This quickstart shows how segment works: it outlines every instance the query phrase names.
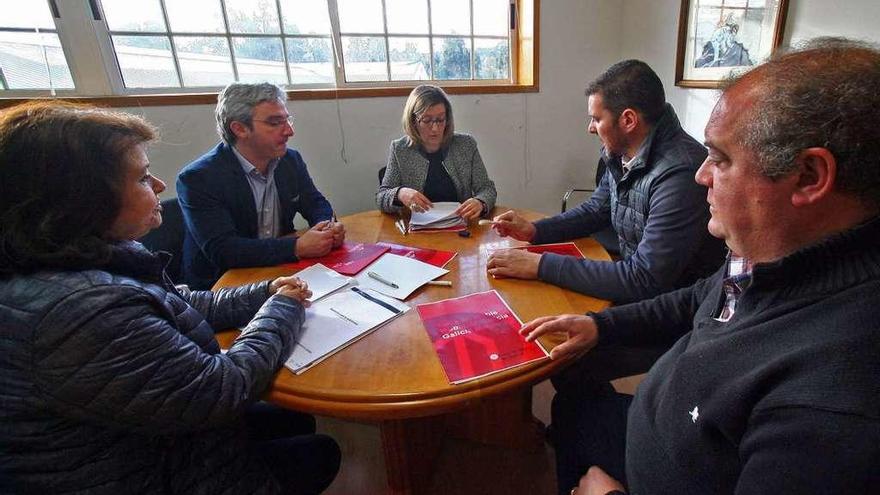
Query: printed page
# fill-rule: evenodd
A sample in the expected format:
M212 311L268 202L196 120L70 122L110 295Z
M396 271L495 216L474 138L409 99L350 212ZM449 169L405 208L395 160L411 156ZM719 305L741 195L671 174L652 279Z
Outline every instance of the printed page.
M309 288L312 292L312 296L309 301L314 302L343 287L353 282L353 278L342 275L319 263L296 273L295 276L306 282Z
M375 262L358 274L356 278L359 287L372 289L403 301L417 289L429 281L446 274L450 271L407 257L386 253Z

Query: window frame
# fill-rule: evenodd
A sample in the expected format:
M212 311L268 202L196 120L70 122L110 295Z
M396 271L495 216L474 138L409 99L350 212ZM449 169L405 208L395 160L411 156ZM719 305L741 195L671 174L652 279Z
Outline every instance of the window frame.
M76 90L56 90L53 97L48 90L9 90L0 92L0 110L27 100L53 98L89 103L101 106L120 107L207 104L216 104L216 96L221 87L125 88L108 28L94 0L81 0L88 5L74 7L73 3L49 0L52 13L60 12L60 17L55 18L56 28L76 86ZM439 80L360 82L345 82L342 61L333 65L337 81L343 81L343 86L331 87L301 84L286 90L289 100L313 100L405 96L418 84L438 84L451 94L497 94L538 92L539 22L540 0L509 0L516 7L515 14L517 28L510 44L510 70L512 82L500 84L498 80ZM333 51L342 49L335 2L331 2L331 24L335 24L330 36ZM103 70L103 78L85 75L99 68ZM236 36L226 31L222 36L230 42ZM470 33L471 50L474 38L484 38ZM384 40L394 36L383 33Z

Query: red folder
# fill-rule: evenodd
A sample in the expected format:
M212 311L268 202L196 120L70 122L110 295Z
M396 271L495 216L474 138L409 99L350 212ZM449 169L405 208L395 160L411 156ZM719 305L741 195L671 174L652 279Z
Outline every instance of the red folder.
M405 246L392 243L379 242L377 245L387 248L389 253L411 258L442 268L458 254L455 252L409 246Z
M302 259L294 263L285 264L285 266L300 270L319 263L343 275L355 275L378 258L387 251L389 247L376 244L343 242L341 246L322 257Z
M450 383L456 384L466 382L548 357L547 351L536 342L528 342L517 332L523 324L497 292L493 290L452 299L418 305L417 309Z

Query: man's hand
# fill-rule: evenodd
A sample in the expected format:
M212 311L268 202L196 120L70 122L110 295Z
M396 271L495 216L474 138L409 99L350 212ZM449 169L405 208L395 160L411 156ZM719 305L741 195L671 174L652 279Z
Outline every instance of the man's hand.
M537 279L541 254L533 253L524 250L516 249L503 249L492 252L489 257L487 263L488 273L494 276L500 276L531 280Z
M465 201L456 209L454 213L462 218L466 221L477 219L481 214L483 210L483 203L479 200L475 198L470 198Z
M493 218L493 229L502 237L510 236L515 239L523 241L530 241L534 238L536 231L535 226L517 214L514 210L510 210Z
M302 303L307 307L308 303L307 299L312 296L312 292L308 288L307 283L295 276L278 277L269 284L269 294L280 294L294 299Z
M335 221L328 224L328 229L332 232L333 236L333 248L340 247L345 239L345 227L341 222Z
M295 253L298 258L311 258L325 255L330 252L334 245L334 234L332 229L328 228L330 221L321 221L298 237L295 246Z
M432 202L422 193L414 189L405 187L398 188L397 198L404 206L415 212L423 212L431 209L433 206Z
M571 495L605 495L616 490L625 492L625 487L619 482L607 474L598 466L592 466L585 475L581 477L578 486L571 491Z
M583 315L565 314L563 315L541 317L525 324L519 331L521 335L525 336L527 341L533 341L539 337L548 333L565 332L568 337L566 341L553 348L550 354L551 359L560 359L582 355L594 347L598 341L598 330L593 318Z

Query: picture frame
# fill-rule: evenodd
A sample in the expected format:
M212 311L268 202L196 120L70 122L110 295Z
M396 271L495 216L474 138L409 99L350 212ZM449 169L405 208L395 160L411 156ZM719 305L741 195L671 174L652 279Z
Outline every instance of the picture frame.
M731 71L744 71L769 57L781 44L789 0L682 0L679 23L675 79L675 86L695 88L718 88Z

